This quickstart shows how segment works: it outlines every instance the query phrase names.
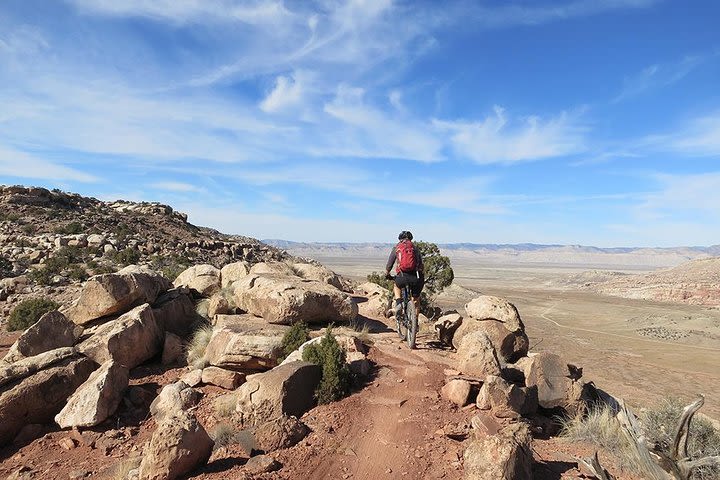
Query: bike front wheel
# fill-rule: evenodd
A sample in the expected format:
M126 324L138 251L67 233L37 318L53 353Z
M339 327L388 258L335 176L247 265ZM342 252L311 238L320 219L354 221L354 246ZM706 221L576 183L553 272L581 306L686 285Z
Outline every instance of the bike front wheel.
M396 315L397 330L400 340L404 340L407 338L408 330L407 326L408 324L405 317L406 314L401 311Z
M414 349L416 346L416 337L418 330L418 314L417 310L413 301L409 301L407 305L406 313L407 317L407 333L406 337L407 343L410 349Z

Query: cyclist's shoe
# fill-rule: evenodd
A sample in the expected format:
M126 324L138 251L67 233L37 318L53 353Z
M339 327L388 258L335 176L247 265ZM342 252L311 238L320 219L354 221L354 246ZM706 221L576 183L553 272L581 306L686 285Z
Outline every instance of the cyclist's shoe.
M395 316L397 318L399 316L402 309L402 304L400 303L395 303L394 307L393 308L393 316Z

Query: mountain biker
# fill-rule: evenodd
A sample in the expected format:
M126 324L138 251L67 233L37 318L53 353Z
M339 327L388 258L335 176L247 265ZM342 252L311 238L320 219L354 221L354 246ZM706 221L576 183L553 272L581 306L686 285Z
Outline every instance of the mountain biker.
M406 285L410 285L412 294L412 299L418 313L420 310L420 297L424 284L423 261L420 253L416 246L412 244L413 234L408 231L401 231L398 237L399 242L392 250L388 259L386 267L386 278L391 279L390 273L395 263L397 262L394 290L394 313L396 317L402 306L401 289Z

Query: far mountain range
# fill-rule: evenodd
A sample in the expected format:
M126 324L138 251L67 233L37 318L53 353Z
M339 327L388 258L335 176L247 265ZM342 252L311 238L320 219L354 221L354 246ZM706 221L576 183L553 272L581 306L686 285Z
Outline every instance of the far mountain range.
M691 260L720 256L720 245L701 247L618 247L606 248L577 245L552 245L525 243L519 244L494 244L453 243L439 245L441 251L455 262L470 262L508 264L526 264L573 265L597 268L644 268L651 269L675 266ZM297 242L273 239L268 239L263 242L299 256L321 259L354 257L363 258L378 258L387 256L393 244L389 243L341 243Z

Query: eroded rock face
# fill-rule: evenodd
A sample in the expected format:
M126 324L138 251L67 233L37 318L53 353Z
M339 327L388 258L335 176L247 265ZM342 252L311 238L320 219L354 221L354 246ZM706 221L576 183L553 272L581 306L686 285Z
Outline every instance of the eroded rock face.
M264 318L267 322L288 325L302 321L308 323L337 322L346 322L353 321L357 315L357 306L350 297L331 285L313 280L305 280L298 277L282 276L262 276L251 274L233 284L235 303L239 308L253 315Z
M203 383L218 386L227 390L233 390L243 383L245 379L245 375L241 373L212 366L210 366L203 369L201 379Z
M281 352L282 338L289 327L269 324L250 315L237 315L233 316L223 316L222 321L218 323L206 348L204 358L209 365L232 370L267 370L277 365L279 356Z
M288 448L295 445L306 437L310 430L304 423L293 416L283 415L259 425L252 431L258 448L266 452L269 452L283 448Z
M317 264L303 263L295 263L292 265L295 274L305 279L316 280L333 286L341 290L344 288L341 278L334 272L326 267Z
M174 334L182 338L186 338L194 329L196 325L205 320L197 313L194 305L189 295L189 290L178 289L169 291L159 297L153 305L153 314L159 326L166 331Z
M88 280L83 288L79 297L72 306L63 311L66 317L77 324L83 325L100 318L124 312L135 306L146 303L153 303L161 292L167 290L170 286L169 282L162 275L147 268L131 265L113 274L96 275Z
M76 351L73 347L64 347L41 353L31 357L21 359L11 364L6 364L0 370L0 386L22 379L61 361L69 358L75 355Z
M129 371L126 367L116 364L112 360L107 362L94 372L90 376L72 395L65 406L55 417L56 422L61 428L76 427L90 427L100 424L116 411L128 385L129 377Z
M484 332L488 337L495 348L499 359L506 363L512 363L528 354L529 340L523 329L515 331L511 331L505 328L505 324L499 321L492 319L479 320L474 318L466 318L454 333L452 342L455 347L458 348L464 337L471 332L480 331Z
M173 284L175 287L186 286L191 289L197 291L202 297L209 297L220 290L221 286L221 271L217 268L208 264L191 266L184 271L174 280Z
M465 479L472 480L515 480L532 478L532 461L531 436L527 425L523 423L515 423L503 428L495 435L480 436L470 443L464 454L464 463Z
M465 305L465 309L469 317L479 320L492 319L502 322L507 330L511 332L524 331L524 327L519 314L515 306L506 300L499 297L483 295L472 300Z
M282 262L269 261L267 262L263 262L257 263L250 268L249 274L257 275L284 276L288 276L292 277L297 275L296 274L292 267L286 263Z
M568 393L572 386L573 381L570 377L570 371L567 363L558 355L548 352L541 352L530 357L528 361L524 363L526 382L526 386L533 386L537 388L539 406L548 409L565 406L567 403Z
M111 360L130 369L134 368L159 353L164 341L164 333L158 324L149 305L145 304L137 307L116 319L100 326L92 336L77 346L79 352L101 365Z
M10 348L3 361L9 363L45 352L63 347L72 347L83 332L83 328L70 321L61 313L56 310L45 314L34 324L26 330Z
M254 427L283 415L290 415L299 417L315 405L314 392L321 379L321 370L320 366L307 362L298 361L277 367L265 373L248 376L245 383L237 390L238 396L236 411L239 415L241 424L245 427Z
M0 396L0 445L4 445L12 441L16 434L27 424L43 424L52 422L54 416L62 409L68 398L89 376L98 366L87 358L69 358L55 365L38 372L6 390Z
M160 418L156 429L149 444L143 453L143 458L139 471L139 479L144 480L172 480L180 477L202 464L206 463L210 456L213 446L213 441L192 413L181 411Z
M458 369L465 374L478 377L484 377L487 375L500 375L500 365L495 350L488 336L482 331L475 331L464 336L457 350L458 365Z

